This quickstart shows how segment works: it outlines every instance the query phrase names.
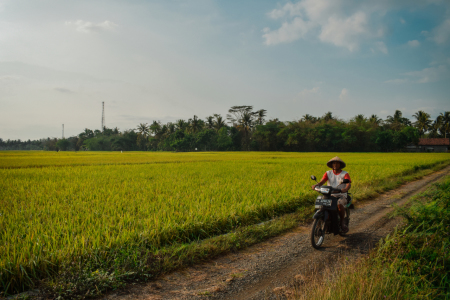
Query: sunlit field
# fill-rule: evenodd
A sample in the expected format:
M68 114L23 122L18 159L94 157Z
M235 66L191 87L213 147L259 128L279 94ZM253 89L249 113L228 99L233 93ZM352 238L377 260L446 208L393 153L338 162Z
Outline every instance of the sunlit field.
M311 204L315 194L310 189L312 183L308 176L313 174L320 178L327 169L326 162L336 154L324 153L285 153L269 152L215 153L87 152L70 153L58 152L0 152L0 275L2 287L22 285L26 278L39 278L46 275L47 270L76 257L89 255L94 250L111 249L127 245L157 250L175 243L186 243L226 233L239 227L257 223L287 213L296 211L300 207ZM380 180L391 179L450 160L450 154L352 153L341 153L340 157L345 161L353 182L352 191L356 198L366 196L368 191L376 192Z

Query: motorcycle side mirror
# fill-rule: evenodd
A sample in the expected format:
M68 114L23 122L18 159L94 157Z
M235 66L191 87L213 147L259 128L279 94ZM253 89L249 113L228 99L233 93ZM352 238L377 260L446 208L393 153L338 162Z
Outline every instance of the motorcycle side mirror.
M345 179L341 182L344 183L350 183L349 179Z
M310 179L311 177L311 181L312 180L316 181L316 177L313 175L311 175Z

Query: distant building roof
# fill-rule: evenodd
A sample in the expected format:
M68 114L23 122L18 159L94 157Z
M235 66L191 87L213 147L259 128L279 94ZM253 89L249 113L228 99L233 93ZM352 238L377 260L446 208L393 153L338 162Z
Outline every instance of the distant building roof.
M421 138L420 137L418 146L449 146L450 144L450 139L448 138Z

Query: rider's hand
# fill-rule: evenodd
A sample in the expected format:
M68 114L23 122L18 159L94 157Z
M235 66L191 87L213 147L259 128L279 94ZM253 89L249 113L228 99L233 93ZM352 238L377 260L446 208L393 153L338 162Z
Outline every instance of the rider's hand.
M315 190L315 187L319 184L316 184L312 186L312 190Z

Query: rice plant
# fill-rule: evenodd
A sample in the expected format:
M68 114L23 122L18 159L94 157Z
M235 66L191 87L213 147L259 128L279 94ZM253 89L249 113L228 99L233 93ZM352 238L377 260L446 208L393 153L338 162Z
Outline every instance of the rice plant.
M326 161L334 155L327 153L160 153L138 152L134 153L88 152L79 153L17 152L0 152L0 257L0 282L4 290L21 291L32 285L35 280L45 278L62 263L70 262L79 256L88 257L91 253L123 247L143 247L156 251L174 243L187 243L223 234L240 227L261 222L311 204L315 194L310 189L311 183L309 176L313 174L319 177L327 170ZM450 154L360 154L346 153L339 156L349 165L346 169L352 177L355 198L367 197L383 190L400 177L450 160Z

